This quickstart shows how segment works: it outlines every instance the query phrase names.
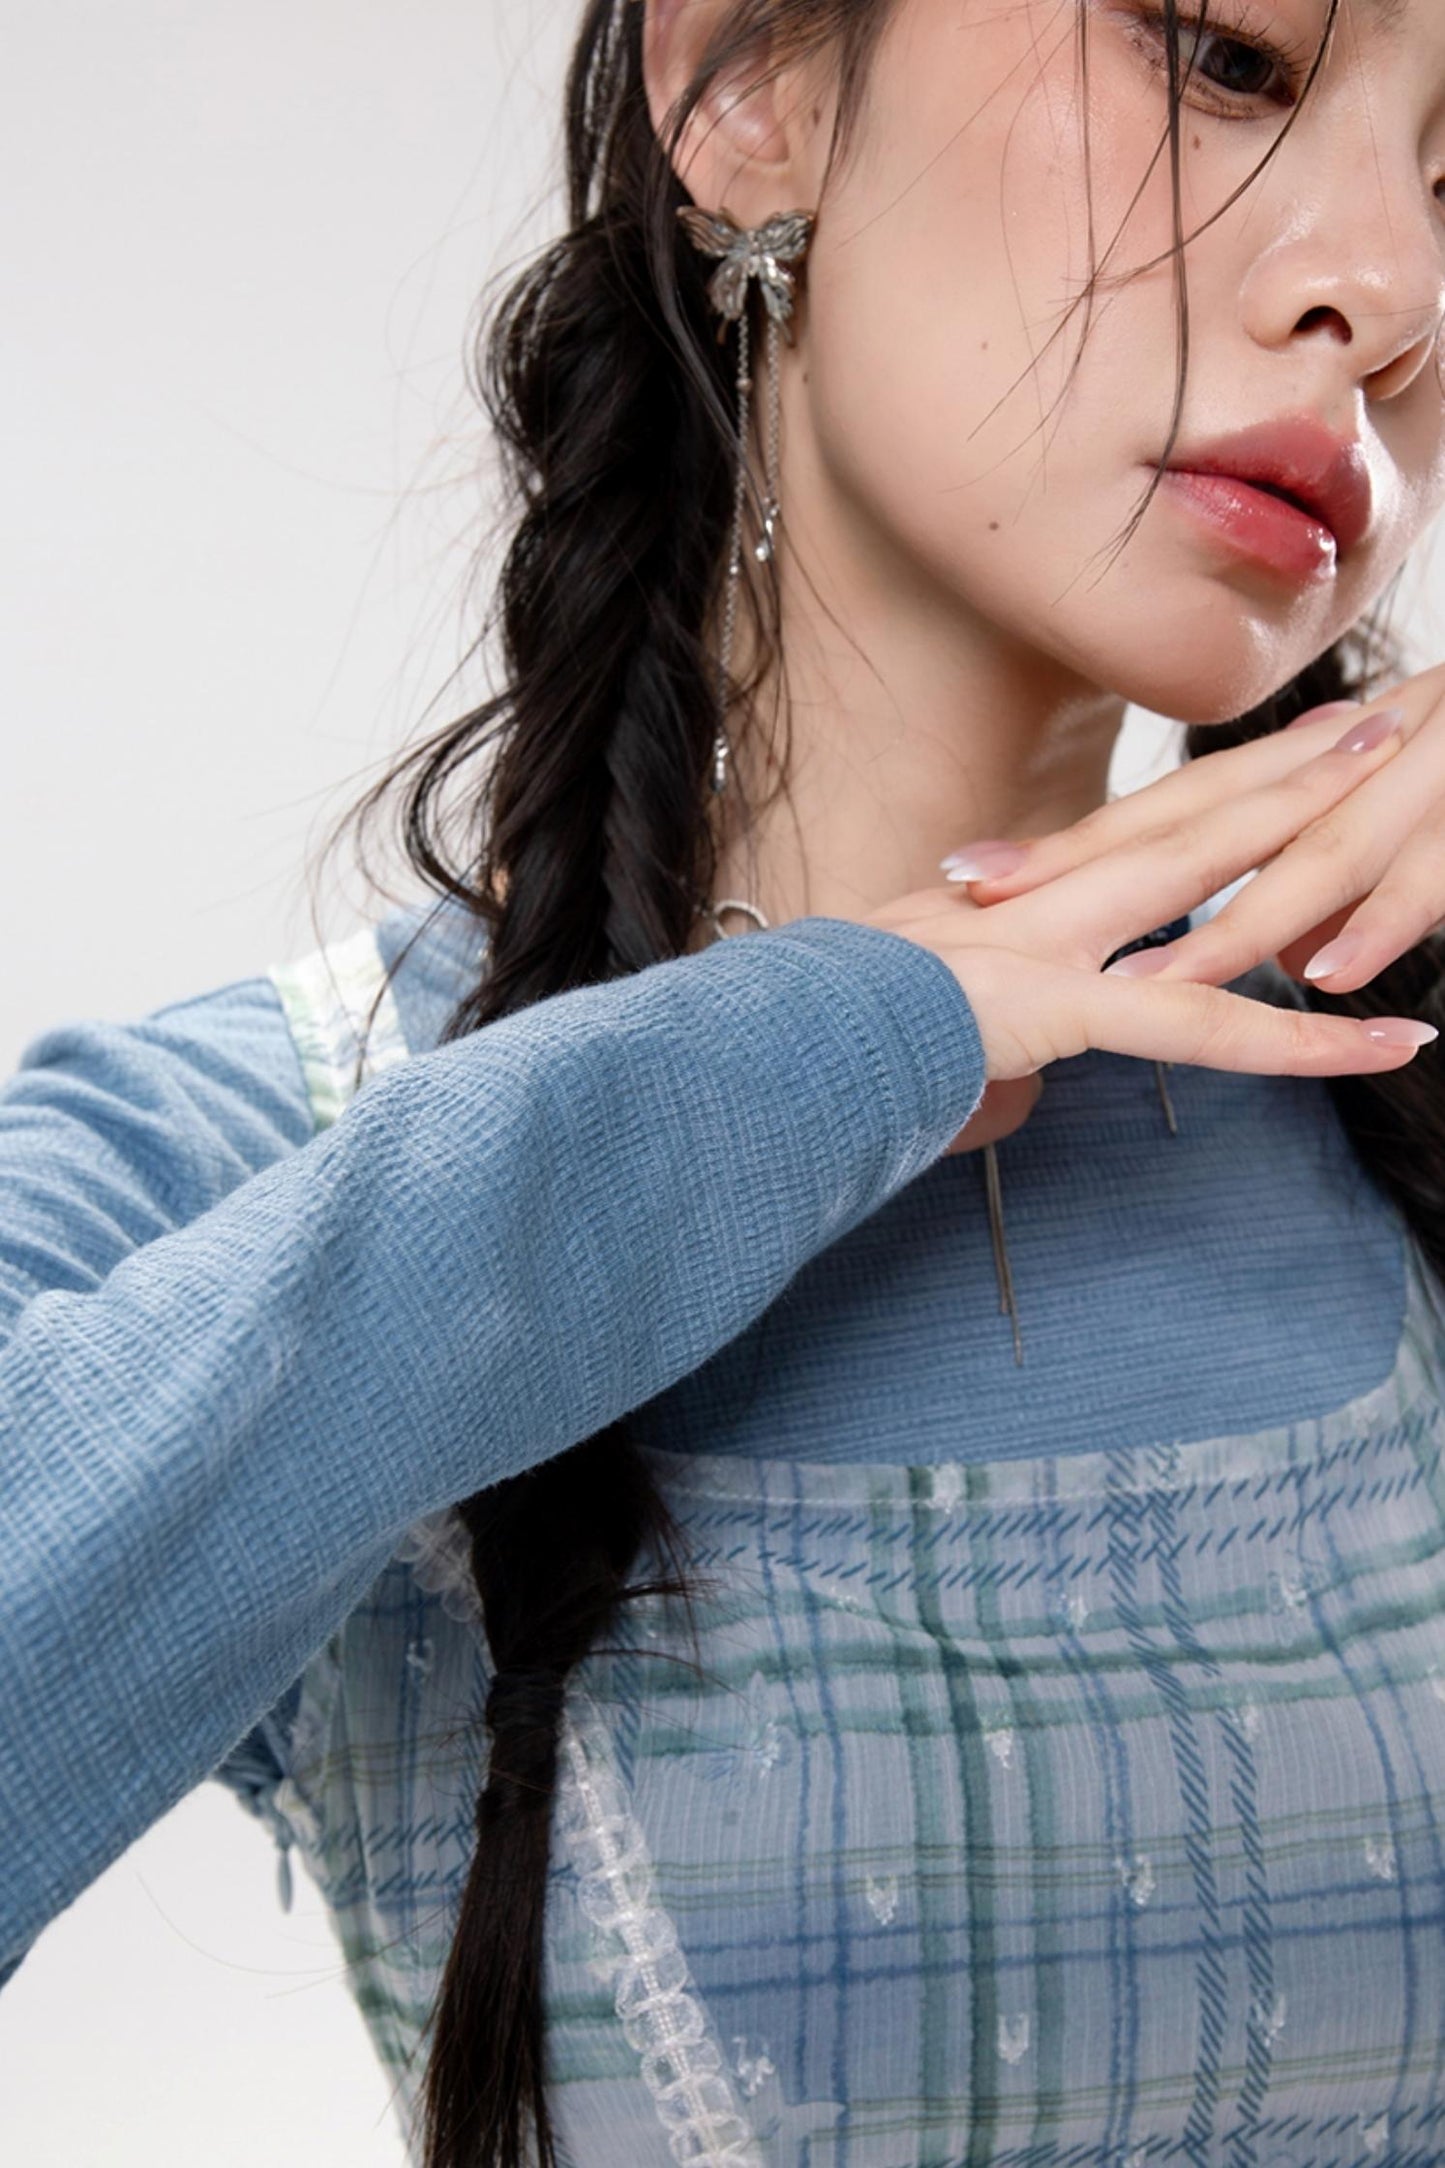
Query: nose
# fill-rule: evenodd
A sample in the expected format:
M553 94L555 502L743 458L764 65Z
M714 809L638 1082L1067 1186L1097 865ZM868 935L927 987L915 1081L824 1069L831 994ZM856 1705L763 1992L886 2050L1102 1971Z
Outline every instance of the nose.
M1252 262L1242 294L1245 329L1260 346L1283 353L1322 343L1338 350L1338 364L1373 402L1401 396L1435 358L1445 308L1445 226L1439 204L1425 195L1417 169L1393 178L1376 166L1367 180L1353 161L1339 161L1336 170L1349 165L1348 185L1322 189L1310 200L1295 199L1290 226Z

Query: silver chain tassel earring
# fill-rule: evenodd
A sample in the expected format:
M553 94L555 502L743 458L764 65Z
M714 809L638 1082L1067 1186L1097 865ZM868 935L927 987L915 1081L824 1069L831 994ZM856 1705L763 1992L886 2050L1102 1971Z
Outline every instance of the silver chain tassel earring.
M805 257L815 221L812 213L793 211L774 215L756 229L740 228L728 214L687 206L678 210L679 221L697 249L720 261L708 284L708 299L721 318L720 337L730 322L737 323L737 459L718 670L718 717L712 783L715 795L725 791L730 750L726 733L731 657L736 625L747 490L752 383L749 302L753 280L761 290L766 316L767 415L764 436L764 491L761 531L753 553L762 565L773 559L781 510L779 500L780 395L779 390L779 341L785 336L791 345L796 279L790 267Z
M711 789L719 796L726 788L730 750L726 732L731 660L742 575L752 391L749 299L753 280L760 286L766 314L767 413L764 434L764 481L761 528L753 553L760 565L773 560L781 511L779 499L780 400L778 363L780 339L791 341L796 279L791 267L803 260L812 236L814 216L801 210L776 215L756 229L742 229L728 215L685 206L677 216L696 248L720 261L708 285L709 301L722 319L720 338L730 322L738 324L737 391L737 458L717 680L717 727ZM1001 1311L1010 1317L1016 1365L1023 1361L1021 1329L1003 1223L1001 1183L995 1144L981 1149ZM724 913L739 912L764 931L770 923L755 903L741 897L697 906L719 938L725 937ZM1181 936L1188 922L1176 922L1116 951L1115 956ZM1157 1086L1170 1135L1179 1132L1162 1062L1154 1063Z
M1016 1298L1004 1231L1000 1172L996 1144L990 1143L981 1148L991 1236L1000 1300L998 1308L1010 1318L1016 1367L1023 1363L1022 1337ZM1182 938L1191 924L1185 916L1113 951L1100 969L1105 969L1122 955ZM1178 1119L1165 1073L1170 1064L1156 1060L1153 1064L1156 1086L1169 1135L1176 1138L1179 1133Z
M982 1148L987 1202L996 1274L1000 1296L999 1309L1010 1318L1016 1367L1023 1364L1021 1328L1009 1257L1004 1233L1001 1188L996 1145L991 1143ZM1170 1135L1178 1136L1178 1123L1165 1075L1166 1063L1156 1061L1154 1065L1158 1092Z

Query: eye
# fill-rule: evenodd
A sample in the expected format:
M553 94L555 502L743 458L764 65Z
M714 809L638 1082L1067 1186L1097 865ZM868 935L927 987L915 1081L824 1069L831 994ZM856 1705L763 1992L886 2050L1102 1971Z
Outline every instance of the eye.
M1250 104L1290 105L1298 95L1312 56L1276 44L1243 18L1219 25L1217 10L1210 8L1201 16L1178 15L1177 67L1181 94L1210 105L1221 114L1245 118ZM1168 38L1166 18L1161 7L1143 4L1132 12L1131 29L1146 57L1161 73L1168 70Z
M1199 37L1181 39L1181 56L1187 69L1192 56L1192 74L1227 92L1244 97L1257 97L1278 89L1282 63L1262 47L1213 31L1207 31Z

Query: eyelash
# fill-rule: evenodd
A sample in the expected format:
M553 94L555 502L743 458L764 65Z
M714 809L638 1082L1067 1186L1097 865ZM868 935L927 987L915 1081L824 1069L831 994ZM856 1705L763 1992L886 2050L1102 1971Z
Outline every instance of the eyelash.
M1269 38L1249 17L1217 21L1211 8L1209 22L1201 26L1201 17L1179 14L1179 53L1181 69L1188 67L1185 85L1188 95L1210 99L1214 110L1224 116L1249 117L1240 107L1257 109L1261 101L1277 106L1292 103L1299 94L1315 57L1313 48ZM1200 55L1209 51L1211 43L1241 48L1274 64L1282 80L1275 90L1231 91L1224 85L1211 85L1199 72ZM1162 73L1167 70L1166 18L1162 7L1139 6L1131 16L1130 31L1148 59ZM1187 66L1192 51L1193 66Z

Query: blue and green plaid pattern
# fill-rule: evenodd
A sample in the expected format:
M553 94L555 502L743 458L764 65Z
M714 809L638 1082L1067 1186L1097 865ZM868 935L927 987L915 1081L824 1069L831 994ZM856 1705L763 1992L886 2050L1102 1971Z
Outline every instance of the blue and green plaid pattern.
M1405 1321L1384 1382L1318 1420L1186 1443L908 1466L648 1450L693 1555L696 1641L675 1606L646 1601L573 1678L553 1839L546 1984L553 2095L567 2168L1146 2168L1422 2168L1445 2161L1445 1549L1445 1292L1407 1237ZM414 2147L427 2026L473 1844L489 1660L452 1515L411 1537L299 1683L284 1780L263 1809L299 1847L331 1905L350 1976ZM328 1025L310 1036L329 1118L355 1086L327 980L293 987L291 1007ZM405 1056L390 1009L372 1036L374 1066Z
M1325 1419L1160 1448L916 1467L653 1454L703 1581L695 1655L676 1609L650 1599L629 1614L625 1652L593 1655L574 1680L573 1717L623 1798L639 1889L677 1932L673 1992L699 2017L720 2103L712 2151L666 2093L667 2067L642 2073L637 1982L623 2023L616 1951L583 1902L585 1876L559 1822L549 1896L548 2005L559 2128L574 2168L761 2161L780 2168L1033 2168L1176 2162L1233 2168L1419 2168L1445 2159L1445 1484L1440 1464L1445 1298L1412 1245L1405 1325L1392 1375ZM361 2006L412 2122L427 2019L470 1849L488 1662L463 1590L430 1590L398 1559L305 1677L291 1779L277 1798L331 1904Z

